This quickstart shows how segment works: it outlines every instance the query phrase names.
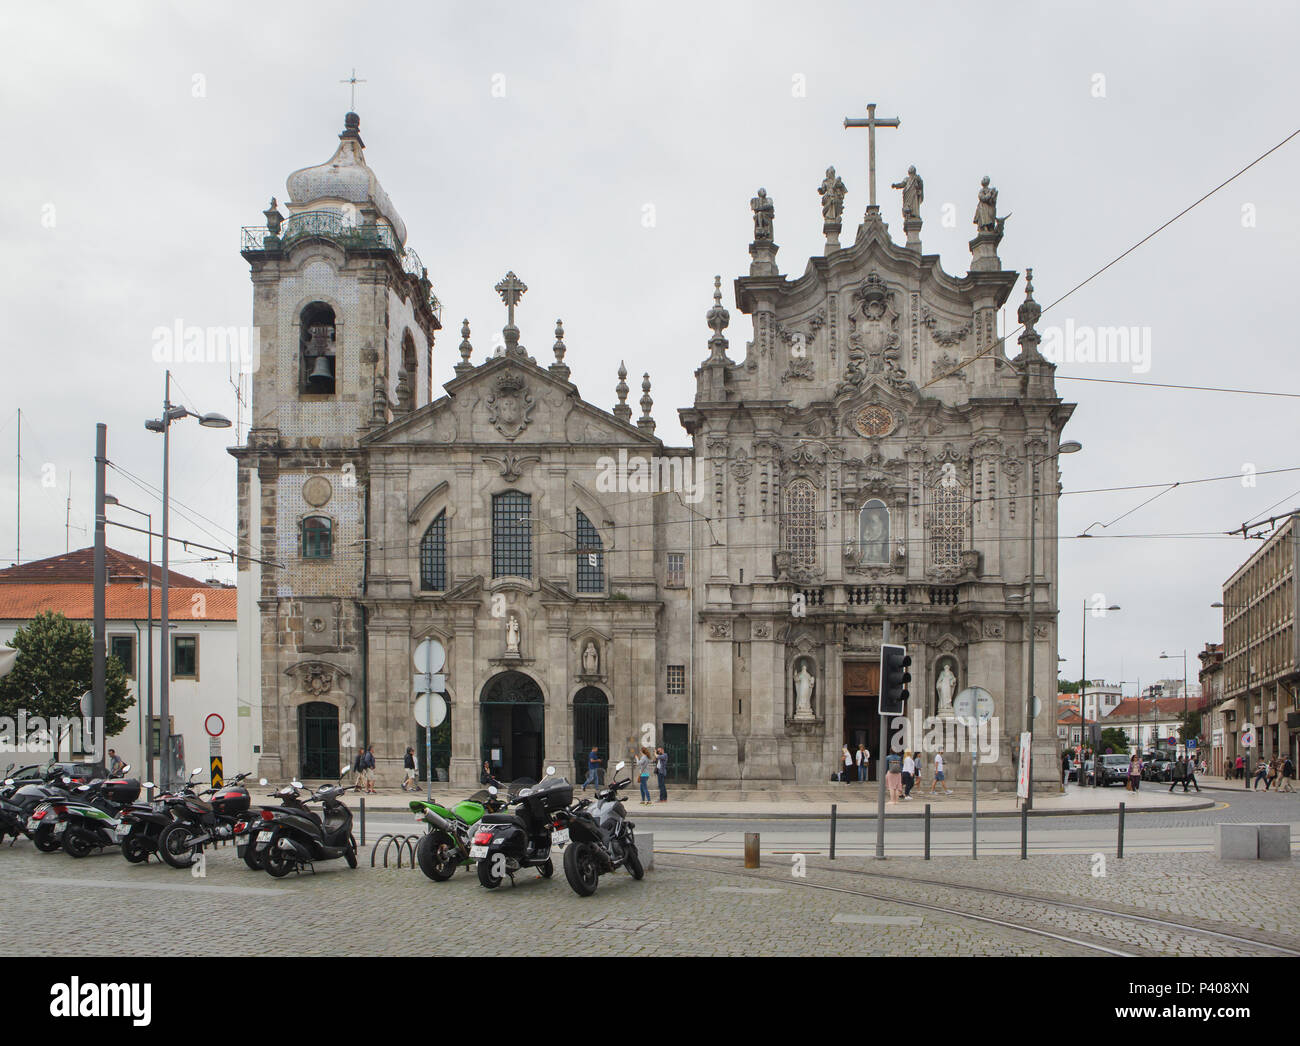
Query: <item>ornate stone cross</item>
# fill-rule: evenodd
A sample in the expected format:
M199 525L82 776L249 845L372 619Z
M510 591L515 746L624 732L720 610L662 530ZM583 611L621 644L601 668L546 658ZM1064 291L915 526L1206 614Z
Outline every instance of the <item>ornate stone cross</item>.
M508 310L508 327L515 327L514 310L528 287L510 270L506 275L494 288L501 297Z
M866 127L868 131L869 177L869 194L868 213L878 210L876 202L876 179L875 134L876 127L889 127L896 128L900 126L900 118L879 118L875 116L876 103L868 103L868 115L865 119L845 117L844 124L845 129Z

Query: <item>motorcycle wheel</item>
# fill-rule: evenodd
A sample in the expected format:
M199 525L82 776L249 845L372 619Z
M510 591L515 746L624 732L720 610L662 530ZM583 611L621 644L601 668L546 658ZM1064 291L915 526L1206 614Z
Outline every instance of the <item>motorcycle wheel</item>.
M251 842L246 846L243 860L247 867L253 870L258 871L262 870L263 866L262 858L259 851L255 850L255 845Z
M142 836L130 835L119 845L123 856L129 863L141 863L147 861L149 853Z
M420 840L416 847L416 859L423 873L433 881L441 882L449 880L454 874L459 859L459 855L453 843L444 832L427 832Z
M182 822L174 822L163 829L158 841L158 853L165 863L174 868L180 869L191 867L195 858L194 852L188 845L191 836L187 825Z
M275 878L282 878L288 875L295 865L293 859L287 856L285 851L278 848L278 836L271 840L262 860L262 868Z
M541 876L546 879L552 878L554 871L554 863L549 859L539 866L538 869Z
M358 866L357 844L354 836L349 835L349 845L348 849L344 855L344 857L350 869L356 869Z
M66 832L62 844L65 852L71 857L80 859L88 856L93 848L91 842L79 833L73 832Z
M490 889L495 889L501 885L502 881L502 877L493 875L491 868L491 862L485 858L477 862L477 873L480 884L484 887Z
M52 831L38 829L32 838L37 849L44 853L52 853L62 848L62 843L53 837Z
M588 843L569 844L564 853L564 867L566 879L573 890L580 896L591 896L596 892L599 882L599 869Z
M645 873L635 845L631 845L628 850L628 854L626 859L625 864L634 880L641 880Z

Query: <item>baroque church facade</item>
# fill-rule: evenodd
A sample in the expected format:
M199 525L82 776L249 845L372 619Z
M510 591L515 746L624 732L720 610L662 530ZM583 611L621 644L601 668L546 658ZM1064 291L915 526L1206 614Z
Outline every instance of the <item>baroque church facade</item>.
M750 272L734 280L735 306L752 320L752 336L738 352L725 335L732 321L717 280L694 403L678 412L691 445L670 447L657 436L648 374L635 413L623 366L611 411L585 400L568 366L561 322L546 363L522 343L514 315L528 287L511 272L496 287L507 313L503 350L475 361L468 321L461 325L455 376L435 399L430 372L444 343L439 303L397 211L365 159L359 117L349 112L332 159L289 175L286 217L273 198L265 227L243 230L262 354L251 384L252 426L238 448L240 698L260 710L259 773L274 778L335 776L361 744L373 743L381 781L396 782L408 744L424 759L426 738L414 719L416 646L432 638L445 649L445 720L431 736L435 771L457 787L474 784L485 760L500 778L536 777L547 763L581 776L591 747L612 764L643 744L668 748L671 776L713 787L767 788L827 782L843 744L879 746L879 646L885 636L910 648L912 705L923 715L951 716L953 694L977 685L994 695L998 758L981 760L980 779L1013 787L1015 738L1026 726L1030 651L1043 701L1035 722L1035 779L1056 780L1056 453L1073 405L1061 402L1034 328L1039 309L1026 280L1017 357L1008 359L995 320L1020 278L997 257L1004 230L987 178L979 193L970 271L953 277L920 248L922 182L913 169L902 182L905 243L895 243L872 197L852 243L840 245L845 190L832 168L820 187L827 247L796 279L777 271L772 199L756 195ZM1028 577L1032 511L1038 544L1034 582ZM966 777L970 756L948 752L949 768Z

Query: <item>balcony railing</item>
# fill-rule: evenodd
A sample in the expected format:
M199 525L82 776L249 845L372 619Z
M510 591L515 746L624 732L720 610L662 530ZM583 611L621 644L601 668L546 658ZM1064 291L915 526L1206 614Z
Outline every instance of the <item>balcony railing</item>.
M898 606L937 607L954 607L958 605L958 586L926 584L905 585L828 585L812 588L800 588L808 608Z
M414 248L402 248L389 225L379 223L357 224L338 212L324 210L300 212L290 216L283 222L279 237L271 236L266 226L243 227L241 231L242 251L259 251L282 248L305 237L321 237L337 243L347 249L388 249L396 255L404 271L418 280L425 274L425 268ZM428 302L435 316L441 317L441 304L430 289L428 293Z

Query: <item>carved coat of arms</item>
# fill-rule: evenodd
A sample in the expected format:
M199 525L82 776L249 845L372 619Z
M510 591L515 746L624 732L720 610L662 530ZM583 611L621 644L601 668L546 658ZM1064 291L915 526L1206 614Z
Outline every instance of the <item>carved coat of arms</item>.
M535 403L520 374L508 373L500 376L495 382L492 393L487 398L488 419L505 438L513 440L528 426Z

